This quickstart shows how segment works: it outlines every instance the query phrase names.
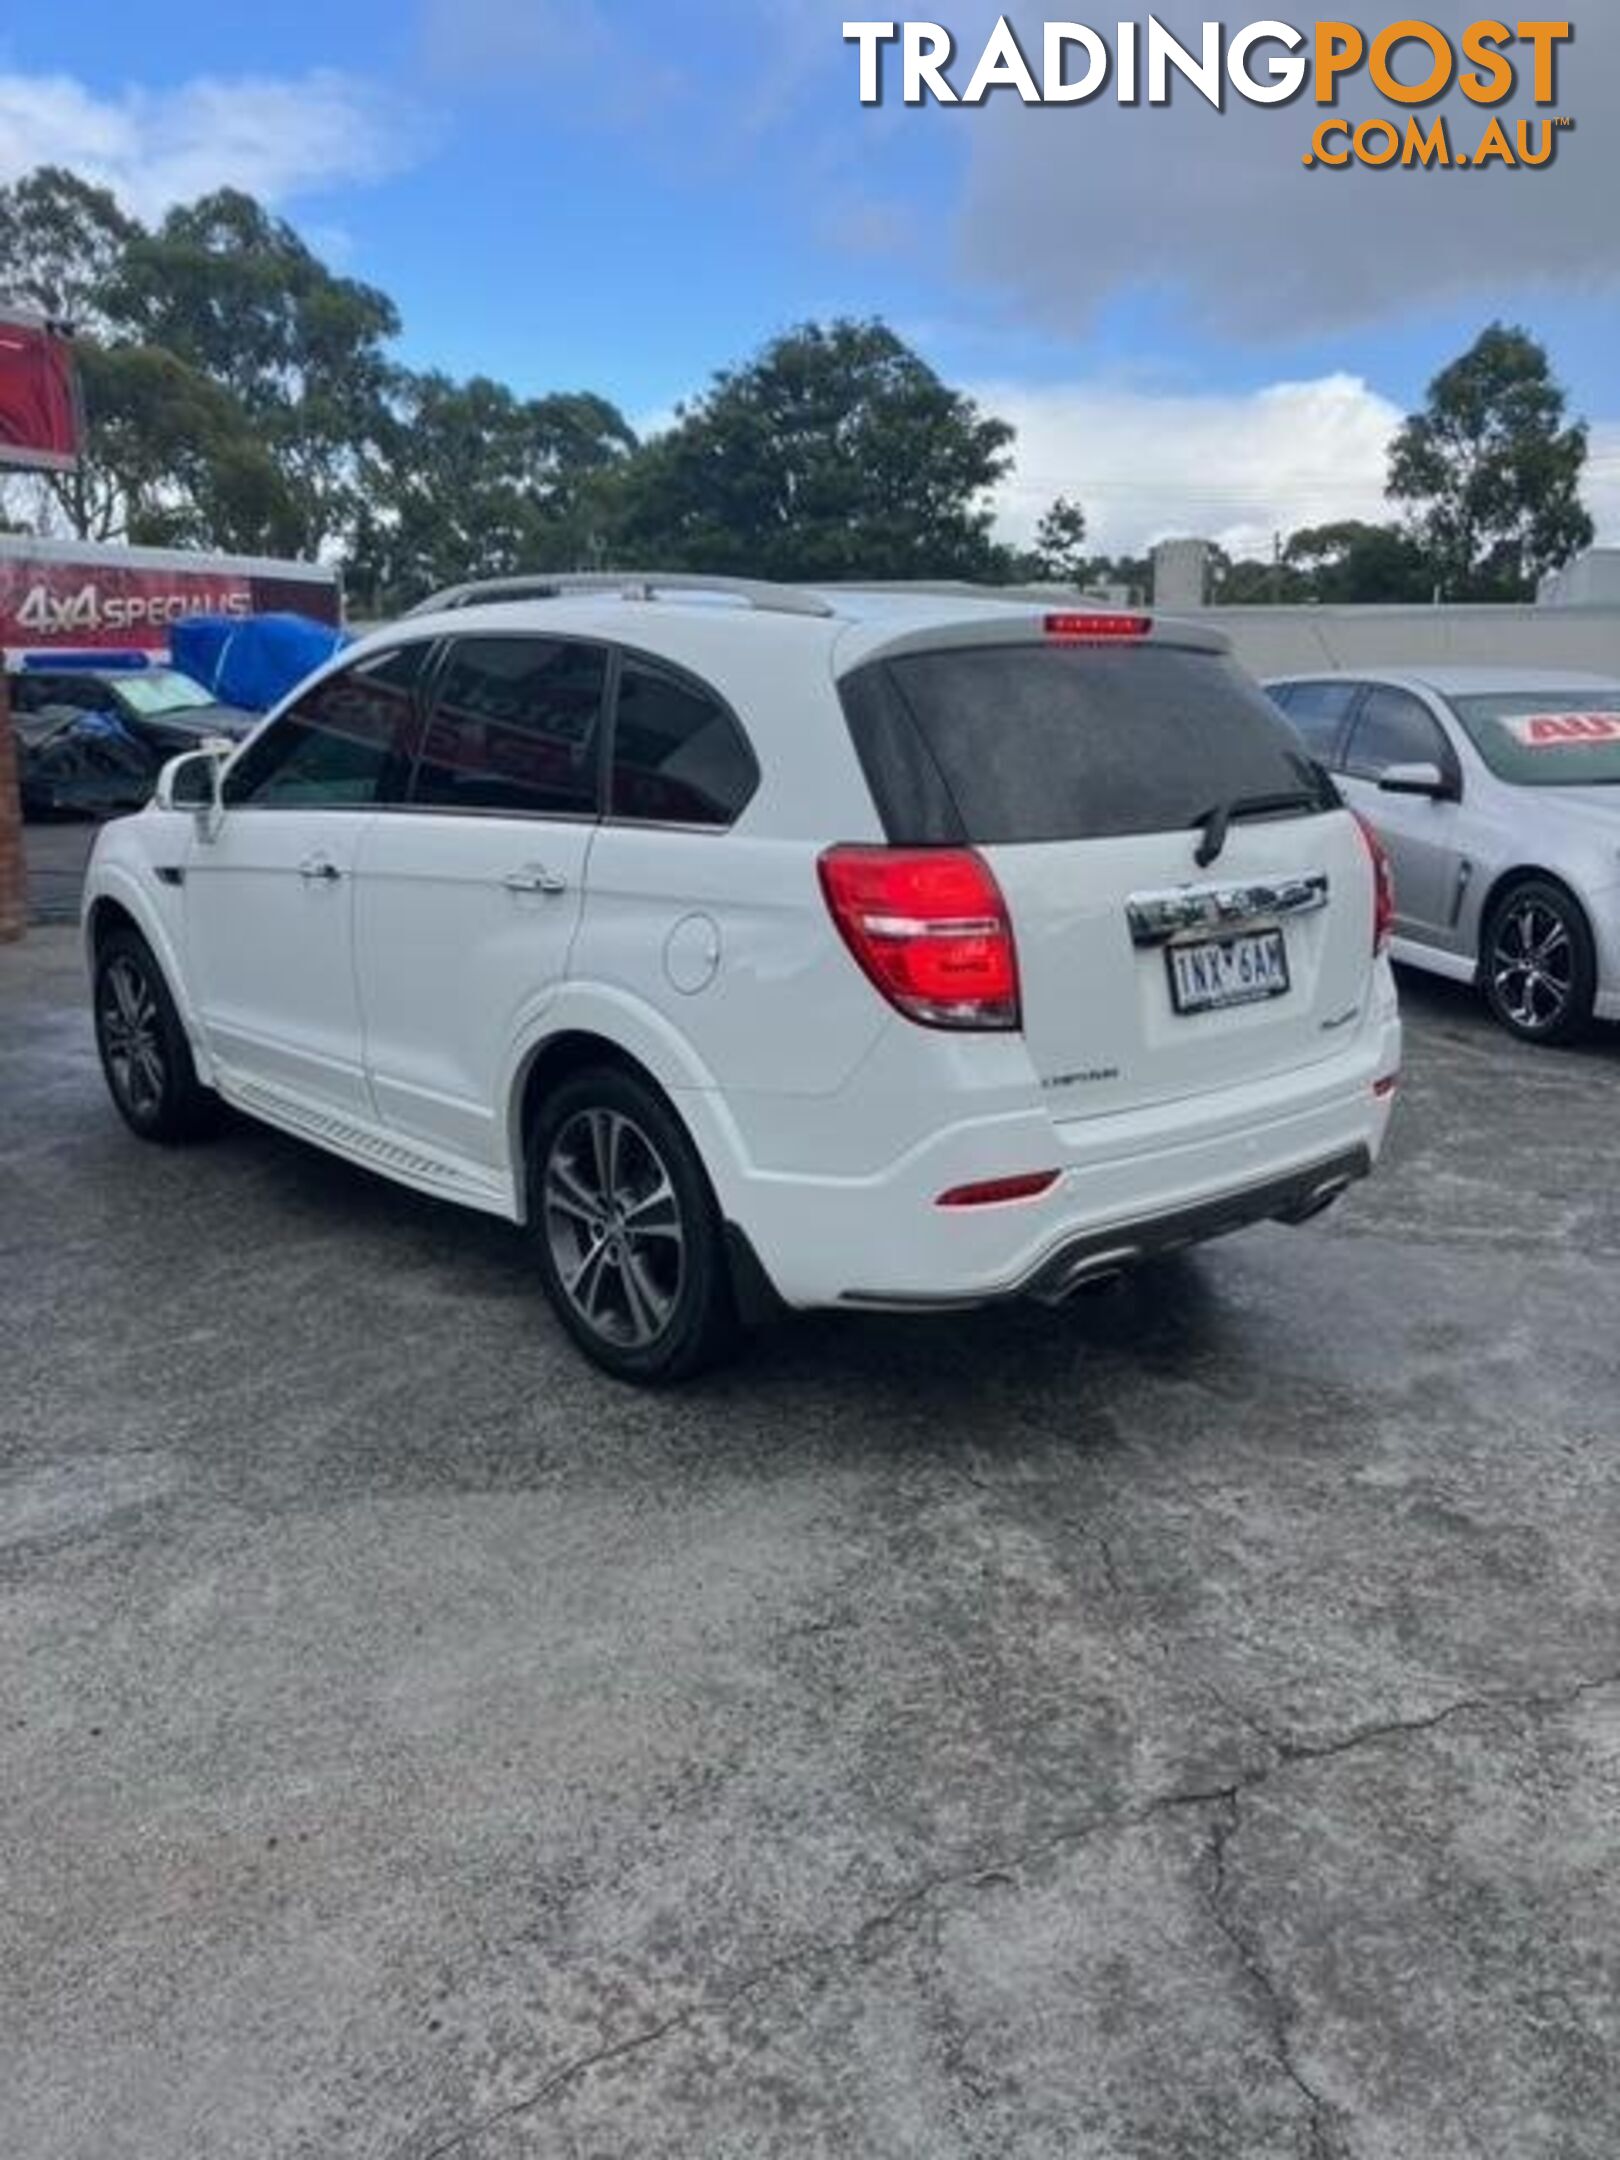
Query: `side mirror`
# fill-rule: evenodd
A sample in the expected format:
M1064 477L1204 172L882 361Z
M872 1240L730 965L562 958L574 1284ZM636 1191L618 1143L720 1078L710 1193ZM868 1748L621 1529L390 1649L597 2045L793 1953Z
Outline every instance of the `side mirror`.
M212 746L173 757L161 768L152 800L159 809L194 813L202 837L211 838L216 830L221 812L220 777L226 747Z
M1382 792L1400 796L1423 797L1433 800L1447 799L1455 792L1438 765L1429 761L1389 765L1379 776L1377 784Z

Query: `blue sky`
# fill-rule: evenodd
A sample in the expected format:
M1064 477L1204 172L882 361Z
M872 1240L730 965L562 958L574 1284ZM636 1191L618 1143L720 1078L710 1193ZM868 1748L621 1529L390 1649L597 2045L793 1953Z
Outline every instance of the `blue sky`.
M861 108L841 10L814 0L719 0L683 8L551 0L284 0L276 8L53 0L10 9L0 31L0 178L45 155L108 179L139 209L229 179L266 195L343 268L381 284L401 306L410 361L498 375L527 390L590 386L645 423L785 324L830 312L882 313L950 379L992 399L1021 426L1021 474L1000 507L1015 530L1060 486L1083 498L1103 544L1137 545L1157 530L1207 529L1240 540L1328 514L1376 512L1382 442L1433 371L1497 312L1525 321L1548 342L1576 404L1598 427L1592 494L1610 536L1620 540L1620 308L1612 211L1620 165L1605 137L1619 83L1614 0L1571 7L1579 28L1560 107L1579 116L1552 174L1303 175L1313 108L1088 107L1030 112L1003 95L978 109ZM1157 13L1185 36L1208 13L1239 27L1249 14L1163 0ZM947 17L971 63L995 10L973 5ZM1429 20L1473 20L1465 0L1433 0ZM1109 33L1124 9L1077 12ZM1346 109L1384 110L1366 89Z

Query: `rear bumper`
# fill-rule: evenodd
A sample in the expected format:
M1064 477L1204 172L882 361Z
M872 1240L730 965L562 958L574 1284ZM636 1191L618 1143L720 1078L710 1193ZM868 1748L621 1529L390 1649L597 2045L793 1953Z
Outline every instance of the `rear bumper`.
M1266 1221L1299 1224L1326 1210L1354 1183L1370 1174L1374 1163L1367 1147L1358 1146L1326 1161L1135 1222L1086 1231L1068 1239L1026 1279L995 1295L1057 1305L1081 1289L1140 1263ZM904 1299L856 1290L844 1293L844 1303L890 1309L959 1310L994 1300L917 1296Z
M943 1127L869 1176L796 1175L727 1163L715 1181L724 1214L745 1235L771 1285L787 1305L949 1309L1025 1295L1060 1297L1097 1274L1264 1219L1301 1219L1372 1168L1383 1145L1393 1102L1377 1085L1399 1071L1402 1033L1392 1002L1373 1015L1341 1054L1291 1073L1125 1114L1059 1121L1038 1109L980 1117ZM1055 1171L1056 1181L1037 1197L978 1207L940 1207L942 1192L982 1180Z

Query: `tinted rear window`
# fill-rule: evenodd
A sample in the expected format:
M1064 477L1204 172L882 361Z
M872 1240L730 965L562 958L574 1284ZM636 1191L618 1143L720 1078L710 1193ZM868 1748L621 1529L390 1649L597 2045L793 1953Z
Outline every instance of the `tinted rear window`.
M1336 807L1334 786L1260 687L1222 656L1156 645L1116 651L1085 647L1021 645L948 649L869 664L840 685L853 736L890 840L910 844L1047 842L1185 829L1221 802L1305 795L1312 810Z
M614 818L723 826L731 823L745 806L758 780L753 757L735 722L716 697L693 682L643 660L627 657L622 664L615 717L610 804Z

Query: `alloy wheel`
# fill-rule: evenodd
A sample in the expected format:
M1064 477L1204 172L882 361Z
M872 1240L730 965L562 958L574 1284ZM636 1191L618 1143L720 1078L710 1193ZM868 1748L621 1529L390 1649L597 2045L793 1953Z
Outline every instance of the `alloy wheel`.
M686 1273L686 1238L679 1200L666 1163L640 1124L619 1110L597 1106L577 1112L558 1129L546 1161L542 1186L544 1227L559 1284L575 1312L590 1330L614 1346L641 1349L657 1341L670 1324Z
M122 1102L136 1119L153 1119L162 1108L166 1081L158 1008L145 974L131 958L120 955L109 963L102 976L99 1017L109 1073Z
M1569 925L1559 911L1541 899L1527 896L1511 905L1497 927L1491 954L1492 983L1502 1012L1514 1026L1528 1034L1543 1034L1555 1028L1567 1014L1575 986L1575 949Z

